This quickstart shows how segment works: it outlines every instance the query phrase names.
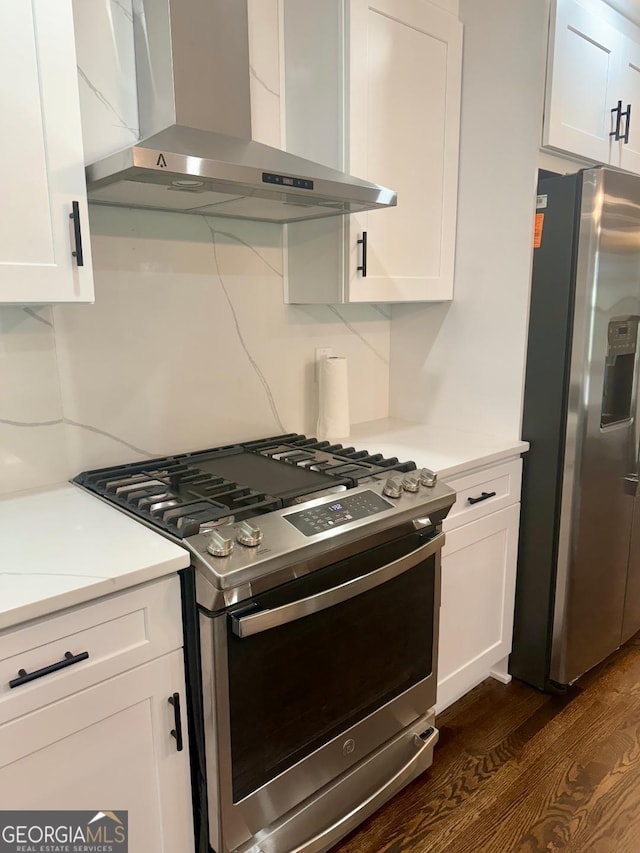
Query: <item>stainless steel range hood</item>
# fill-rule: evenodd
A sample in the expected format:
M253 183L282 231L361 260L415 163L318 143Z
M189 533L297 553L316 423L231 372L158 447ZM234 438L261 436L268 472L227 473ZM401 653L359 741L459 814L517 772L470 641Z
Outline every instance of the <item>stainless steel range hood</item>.
M247 0L134 0L134 23L139 111L142 141L86 167L89 200L107 204L284 223L389 207L396 204L396 192L251 140L251 126Z

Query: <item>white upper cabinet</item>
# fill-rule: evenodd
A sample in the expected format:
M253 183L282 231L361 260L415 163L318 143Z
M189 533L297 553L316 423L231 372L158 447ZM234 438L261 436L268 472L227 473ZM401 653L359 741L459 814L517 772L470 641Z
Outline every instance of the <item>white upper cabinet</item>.
M284 0L285 127L286 149L398 191L398 207L331 220L287 226L287 301L307 303L440 301L452 298L456 215L462 53L462 26L455 15L425 0L334 0L319 5L309 0Z
M640 173L640 129L637 125L640 117L640 28L598 0L555 0L551 10L546 99L543 145L566 152L587 160L611 165Z
M0 5L0 103L4 120L3 131L0 135L0 179L4 190L0 209L0 303L43 303L93 300L93 280L75 55L71 0L4 0Z
M621 36L617 31L573 0L558 0L552 15L550 34L548 81L544 133L543 144L599 162L609 163L615 144L609 134L616 127L612 110L617 107L619 84L619 57Z
M620 95L623 111L628 114L622 119L621 128L624 139L620 141L620 162L615 164L632 172L640 173L640 44L628 38L623 38L621 48L620 79Z

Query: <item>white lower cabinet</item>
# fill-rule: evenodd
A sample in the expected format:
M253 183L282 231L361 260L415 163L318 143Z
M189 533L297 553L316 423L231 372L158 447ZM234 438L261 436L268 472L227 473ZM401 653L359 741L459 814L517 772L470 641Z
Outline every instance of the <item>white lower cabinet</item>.
M481 498L490 493L485 485L477 485L478 496L471 493L465 500L471 518L465 523L465 512L460 512L444 524L446 540L442 556L442 576L438 668L438 687L437 710L442 711L489 675L508 681L506 659L511 652L520 507L519 501L521 464L519 460L449 482L455 489L458 482L467 486L475 477L479 484L504 482L505 470L511 468L512 490L505 495L496 487L493 497ZM511 498L510 506L489 511L493 500L499 506ZM481 507L484 514L477 516Z
M0 801L3 809L50 810L128 811L129 850L139 853L193 853L194 847L183 653L181 649L176 650L9 720L0 726ZM18 695L20 690L41 684L44 691L48 680L65 678L65 669L10 691ZM183 743L180 751L176 735L181 726ZM175 693L180 699L180 716L176 713Z

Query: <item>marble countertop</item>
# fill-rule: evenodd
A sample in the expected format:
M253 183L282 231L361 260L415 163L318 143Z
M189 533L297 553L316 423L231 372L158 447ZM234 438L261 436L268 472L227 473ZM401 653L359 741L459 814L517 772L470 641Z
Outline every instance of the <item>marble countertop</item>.
M426 467L437 472L442 479L450 478L470 469L496 463L507 458L517 456L528 450L529 444L524 441L460 430L438 427L395 419L384 419L351 426L350 438L342 443L388 456L396 456L402 461L413 460L419 468Z
M188 552L74 485L62 484L55 487L0 498L0 630L75 605L172 573L188 566L190 561ZM420 467L427 467L437 472L443 480L463 472L519 455L528 449L527 442L459 430L441 428L395 419L385 419L352 426L348 442L357 448L413 461Z
M188 552L74 485L63 484L52 488L17 494L0 500L0 630L75 605L172 573L190 564Z

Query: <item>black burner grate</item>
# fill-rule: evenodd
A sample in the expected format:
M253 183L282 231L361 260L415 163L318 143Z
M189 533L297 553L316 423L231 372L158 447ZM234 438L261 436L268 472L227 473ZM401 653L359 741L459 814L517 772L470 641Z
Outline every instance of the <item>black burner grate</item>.
M150 523L182 538L196 534L202 524L216 522L231 515L240 518L253 516L279 508L282 503L276 498L219 476L203 473L195 466L184 463L181 457L170 457L143 463L137 463L82 473L74 481Z
M244 443L240 446L246 449L291 464L298 465L322 472L333 477L346 477L354 481L353 485L357 485L358 481L367 477L379 475L393 471L407 472L417 469L414 462L401 463L396 457L386 458L381 454L371 454L366 450L357 450L353 447L344 447L340 444L333 444L328 441L321 441L298 434L289 434Z

